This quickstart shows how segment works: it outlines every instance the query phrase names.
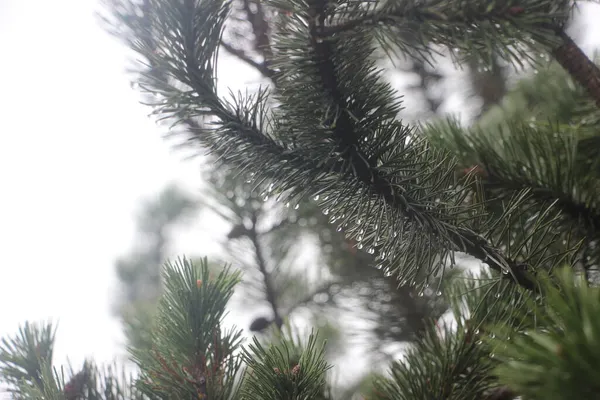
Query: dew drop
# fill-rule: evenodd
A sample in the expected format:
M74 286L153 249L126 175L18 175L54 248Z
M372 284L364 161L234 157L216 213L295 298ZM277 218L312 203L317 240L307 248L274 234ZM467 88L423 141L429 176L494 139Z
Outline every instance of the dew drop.
M290 203L288 202L286 202L285 207L289 208L290 207Z
M500 293L496 293L495 296L495 298L499 299L501 297Z
M494 353L490 353L490 358L495 358L495 354Z
M363 244L361 243L360 242L357 246L358 249L362 249L363 248Z
M377 264L375 267L375 268L380 270L381 269L383 268L383 264Z
M375 251L374 248L369 248L368 251L369 254L374 254Z
M442 291L437 291L436 294L438 297L442 295Z
M385 259L386 253L382 251L380 254L380 258L381 260Z
M481 331L477 328L474 332L475 335L478 335L480 332Z
M319 195L315 195L313 199L316 201L319 200L320 195L319 197Z
M476 343L476 345L480 345L484 342L482 340L478 340Z
M328 215L329 213L329 209L325 209L323 212L324 215Z
M363 236L361 235L360 234L357 238L357 239L359 242L363 240Z
M509 271L508 269L503 269L502 272L504 275L508 275Z
M340 226L338 226L336 230L337 232L341 232L343 228L341 224Z
M424 292L422 291L421 290L418 294L419 297L423 297L424 296Z
M294 210L300 209L299 208L299 204L297 204L294 206Z

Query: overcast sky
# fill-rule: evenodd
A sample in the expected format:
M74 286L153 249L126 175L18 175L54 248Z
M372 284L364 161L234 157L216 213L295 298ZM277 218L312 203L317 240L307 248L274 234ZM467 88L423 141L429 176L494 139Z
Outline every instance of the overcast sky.
M95 0L0 0L0 95L0 335L13 333L24 320L58 319L57 361L62 362L67 353L77 364L87 355L103 361L112 359L121 340L119 326L110 319L108 309L114 290L113 266L115 258L130 247L134 231L133 219L141 198L157 193L168 181L177 180L193 190L199 186L200 180L196 163L182 161L182 155L171 150L160 137L164 131L147 118L148 109L138 103L138 94L129 88L129 77L124 73L128 55L122 45L102 30L95 15L99 7ZM230 84L239 87L254 75L246 73L243 66L235 66L235 73L226 70ZM201 254L206 250L200 237L190 238L179 248Z
M128 76L124 73L127 57L125 49L103 31L94 15L98 7L95 0L0 0L0 163L0 335L12 334L22 321L59 320L57 362L63 362L67 353L78 364L88 355L99 361L109 361L119 352L120 328L110 317L108 310L114 286L113 265L115 258L127 250L133 237L133 217L141 198L155 193L170 180L182 181L190 188L197 188L201 181L195 164L183 161L181 155L171 151L161 138L162 131L147 116L148 110L138 103L138 95L130 89ZM221 81L236 88L256 78L245 67L230 62L221 66ZM204 252L202 237L200 233L180 246L182 251ZM588 25L588 43L598 42L600 30L596 22ZM598 7L587 9L588 21L600 20Z

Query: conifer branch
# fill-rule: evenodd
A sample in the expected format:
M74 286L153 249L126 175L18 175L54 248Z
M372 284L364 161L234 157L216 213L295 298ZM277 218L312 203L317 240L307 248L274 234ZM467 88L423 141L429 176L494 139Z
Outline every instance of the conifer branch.
M351 119L348 112L340 112L332 130L338 144L337 151L341 154L345 162L353 172L357 179L372 191L383 198L391 207L398 208L409 218L416 220L431 233L437 233L436 223L430 219L427 212L417 201L397 192L393 186L379 171L374 164L375 160L371 159L362 150ZM448 238L455 248L487 263L493 269L501 273L508 269L512 278L521 286L530 290L535 290L535 283L528 274L526 265L506 258L500 251L492 247L484 238L465 228L448 227ZM319 34L325 27L325 13L327 5L327 0L314 0L310 12L312 18L309 24L311 43L314 49L322 84L325 91L340 110L347 110L348 106L338 87L338 81L333 60L332 45L330 41L320 39Z
M213 129L196 128L189 133L221 158L222 162L235 164L241 169L256 169L256 158L263 160L260 170L285 185L296 196L306 195L311 190L307 183L322 190L338 186L340 195L354 196L359 205L348 209L351 218L360 220L359 213L377 212L389 227L407 233L402 242L400 238L390 241L389 250L396 246L404 248L398 260L407 260L409 279L427 262L433 270L434 257L438 254L444 258L449 251L463 251L485 262L498 271L506 271L522 286L533 289L533 284L526 274L527 267L507 257L462 223L465 210L459 206L461 194L447 189L427 192L419 185L449 185L452 171L445 172L449 162L445 154L437 154L423 141L413 138L410 146L405 147L400 143L407 139L411 130L395 120L400 107L390 87L381 83L373 67L366 63L360 72L361 90L377 91L377 97L363 99L360 103L346 104L348 93L341 94L332 55L333 45L330 40L320 40L318 32L324 25L325 2L316 2L308 12L313 15L309 33L321 82L321 88L315 87L320 97L324 91L329 99L308 102L309 108L287 110L301 114L286 116L287 122L269 118L266 108L266 91L246 99L241 98L233 104L224 102L218 97L214 86L215 56L227 10L218 4L210 4L212 10L200 13L191 2L181 6L190 17L184 24L183 33L165 38L164 47L177 46L178 57L152 51L149 55L147 45L137 46L137 50L155 59L178 81L190 89L184 92L161 79L153 78L154 90L167 93L177 93L158 106L165 118L174 117L179 121L192 115L213 115L218 122ZM295 78L287 75L285 62L291 62L289 57L282 53L281 80L289 87L284 89L285 102L300 100L293 97L310 95L305 86L294 86ZM158 33L172 23L178 23L159 9L156 20ZM208 32L200 32L193 18L213 19L215 27ZM293 125L302 118L314 120L325 111L325 121L301 127ZM377 165L383 157L398 157L385 171ZM351 115L350 108L365 121L360 134ZM447 202L446 211L431 205L440 195ZM377 132L382 134L370 145L358 140ZM298 134L303 134L306 146L298 146L293 139ZM335 148L329 147L331 138L316 140L329 131L335 142ZM360 38L350 47L359 46L366 49L367 38ZM243 156L240 150L253 148L253 157ZM393 183L394 171L407 169L410 173L403 172ZM333 115L324 109L314 110L318 107L333 107ZM292 136L291 143L283 139L289 132ZM421 237L425 233L430 243L424 244ZM364 108L363 100L367 100L371 110ZM347 85L352 75L344 75ZM315 167L315 157L320 160Z
M558 62L571 76L575 80L584 87L595 102L598 107L600 107L600 68L587 57L580 47L562 30L557 32L563 43L552 51L552 54Z

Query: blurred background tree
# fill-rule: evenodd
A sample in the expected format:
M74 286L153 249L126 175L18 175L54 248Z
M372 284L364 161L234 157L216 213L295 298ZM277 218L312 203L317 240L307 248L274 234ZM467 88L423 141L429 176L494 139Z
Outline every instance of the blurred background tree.
M116 261L115 269L119 284L118 295L113 306L114 313L122 322L127 343L139 347L150 342L146 334L153 318L153 311L162 292L161 274L163 265L169 254L169 247L173 242L172 234L175 227L189 221L197 207L196 202L191 195L185 192L175 184L171 184L163 189L154 199L148 199L141 206L137 219L137 233L132 251Z

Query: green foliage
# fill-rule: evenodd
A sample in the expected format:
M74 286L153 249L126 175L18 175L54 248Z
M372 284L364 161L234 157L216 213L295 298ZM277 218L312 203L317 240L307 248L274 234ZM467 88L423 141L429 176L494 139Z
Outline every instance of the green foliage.
M444 294L449 300L456 322L455 327L432 322L423 336L406 354L404 360L392 364L390 372L391 378L382 377L376 381L374 398L381 399L482 399L499 385L492 373L497 361L490 357L491 350L484 340L489 334L489 326L501 324L511 329L520 329L525 326L530 326L532 320L524 307L531 294L511 284L495 274L483 271L479 276L468 274L452 281Z
M53 354L55 334L56 330L51 323L44 325L39 325L26 323L19 329L19 333L14 338L3 338L0 347L0 374L9 386L9 391L17 398L23 397L23 392L35 387L41 388L43 386L42 379L44 373L47 373L48 365L46 361L52 359Z
M232 384L240 366L240 359L232 354L239 347L241 331L236 330L222 331L221 327L226 305L233 292L233 288L239 280L239 274L234 273L229 276L227 268L213 279L209 279L208 263L205 259L198 268L185 258L174 264L167 263L164 273L165 291L159 303L151 349L131 349L133 359L141 369L140 388L149 395L172 396L184 398L195 395L216 399L229 399L235 391L235 385Z
M394 1L370 3L341 0L271 0L267 6L290 11L278 14L272 36L272 49L263 66L270 68L274 89L227 96L217 93L216 60L232 3L219 0L146 0L142 3L114 0L118 35L147 62L139 63L137 80L159 120L186 125L187 142L206 150L225 165L241 172L251 184L296 209L314 197L325 216L376 260L385 277L395 277L423 294L440 284L456 320L456 328L425 326L403 362L392 363L389 376L377 378L373 394L378 399L473 399L506 397L559 398L560 389L588 398L597 392L594 375L598 362L597 290L559 274L557 290L539 278L565 264L591 272L597 259L598 219L598 166L590 147L597 148L597 113L571 89L563 105L545 101L537 110L530 91L520 88L533 111L528 116L516 112L501 121L491 119L467 129L452 121L417 128L399 119L403 99L386 82L374 59L377 49L428 55L440 45L448 48L457 63L491 64L495 57L515 66L533 58L532 53L551 52L561 43L571 4L567 0L495 1ZM138 388L150 398L278 398L301 399L324 397L325 354L312 336L305 348L289 340L264 345L257 341L244 352L238 330L222 331L224 310L239 276L225 272L208 281L208 267L183 260L166 268L164 293L153 326L150 348L132 348L132 354L141 371ZM455 265L455 252L463 252L495 269L448 283L446 271ZM41 367L42 383L30 386L52 399L61 387ZM243 217L229 235L238 238L246 235ZM250 366L244 380L240 377L242 362ZM274 293L267 294L276 314Z
M324 360L324 343L313 334L305 344L289 330L266 348L257 340L247 348L241 347L241 332L234 327L228 330L222 328L227 303L233 294L233 289L240 279L240 275L225 268L216 276L209 276L209 266L206 259L195 264L184 258L172 264L167 262L164 269L165 292L160 299L152 330L152 347L130 348L130 352L140 371L135 380L117 374L115 369L109 368L103 370L86 361L80 372L72 373L66 382L64 373L53 369L51 356L54 334L51 324L43 327L26 323L15 338L4 339L0 355L0 379L8 384L15 399L36 399L43 398L55 400L87 399L92 400L182 399L189 398L212 399L330 399L325 377L329 367ZM268 396L264 387L274 388ZM245 361L247 368L244 372L241 367Z
M276 200L282 196L274 185L265 185L264 190L257 183L242 177L239 172L215 162L215 167L207 176L208 187L203 192L201 202L206 209L212 210L231 226L226 243L226 261L232 263L244 271L244 279L241 284L243 303L239 306L248 308L261 303L276 309L280 318L293 320L299 309L313 314L313 326L318 326L321 338L328 337L327 355L342 352L342 332L346 336L366 335L377 338L368 342L373 348L372 356L376 358L388 352L386 346L414 340L423 328L423 316L428 315L438 316L445 308L441 297L429 290L417 295L417 291L406 284L400 286L390 273L372 267L377 257L386 256L346 239L342 227L335 224L335 218L317 206L321 196L315 196L300 203L298 207L287 207ZM369 328L344 329L341 333L336 319L340 311L370 320ZM255 328L259 326L270 326L274 319L268 314L257 318L250 328L266 333L264 329ZM318 257L303 264L297 259L313 249L319 252ZM360 301L360 307L347 305L349 297ZM431 287L438 287L438 281L431 280ZM270 289L273 297L267 296Z
M600 390L600 385L597 378L597 372L600 365L600 324L597 317L600 313L600 287L589 287L584 276L575 276L570 268L563 268L554 273L552 278L546 276L542 281L545 297L545 307L537 314L538 329L524 329L514 332L508 341L497 338L490 341L496 358L501 362L494 371L500 381L528 399L562 399L569 398L596 399Z
M311 399L322 400L329 398L326 393L325 372L330 368L324 358L325 349L323 345L317 347L318 340L314 333L309 336L308 341L304 347L296 340L284 338L276 343L265 348L256 338L244 355L246 363L249 369L247 373L242 398L250 400L307 400Z
M424 141L414 138L410 128L394 118L400 107L399 99L386 84L381 83L381 75L367 55L374 51L369 36L357 35L353 40L336 38L312 41L301 27L301 18L310 19L312 11L308 4L294 13L295 23L282 28L274 42L273 62L279 69L275 98L280 105L274 111L267 108L268 93L264 91L226 101L217 96L213 84L215 55L225 17L219 3L189 2L176 5L166 14L164 3L151 1L145 17L152 31L130 24L125 35L168 37L160 51L140 41L133 41L132 47L151 61L152 69L159 69L176 80L154 80L147 90L162 94L155 106L157 115L178 121L211 115L215 118L207 128L190 132L191 138L209 149L224 162L248 173L257 184L272 182L292 205L304 197L321 196L320 206L357 241L371 252L378 248L380 261L392 272L403 276L410 281L418 278L421 283L444 269L442 261L454 250L462 249L481 258L493 251L469 230L470 223L478 218L477 207L467 206L465 185L457 186L453 175L454 161L446 152L433 149ZM195 55L191 59L202 59L204 64L184 65L178 55L182 51ZM356 59L358 63L353 69L342 68L340 61L349 57ZM183 25L185 32L171 29L179 24L174 15L190 16ZM313 100L298 105L298 95L304 95ZM196 26L211 26L209 30L196 29ZM198 37L195 45L187 37ZM181 91L182 84L192 91ZM150 80L148 71L140 72ZM316 63L324 68L311 68ZM489 254L501 260L499 254Z
M13 399L34 399L67 400L83 399L92 400L141 400L145 398L133 385L131 377L124 373L119 374L118 369L113 367L101 368L90 362L86 361L80 371L75 372L70 368L68 381L63 367L58 370L52 366L53 350L56 330L51 323L41 324L25 323L19 330L18 334L11 338L3 338L0 350L0 381L8 385L7 391Z

